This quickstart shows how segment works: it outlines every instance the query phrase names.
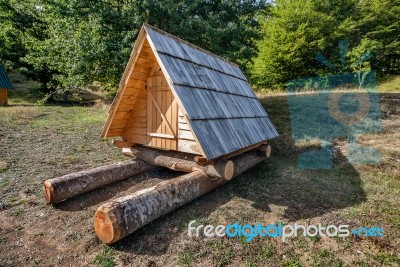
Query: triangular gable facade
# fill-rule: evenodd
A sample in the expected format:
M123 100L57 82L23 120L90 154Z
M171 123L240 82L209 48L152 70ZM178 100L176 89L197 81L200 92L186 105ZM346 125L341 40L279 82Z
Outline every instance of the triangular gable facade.
M137 144L145 145L157 148L174 150L201 155L210 160L262 143L278 134L238 66L193 45L148 25L144 25L139 34L130 58L120 83L119 89L110 110L108 118L102 133L102 137L120 137L124 140Z

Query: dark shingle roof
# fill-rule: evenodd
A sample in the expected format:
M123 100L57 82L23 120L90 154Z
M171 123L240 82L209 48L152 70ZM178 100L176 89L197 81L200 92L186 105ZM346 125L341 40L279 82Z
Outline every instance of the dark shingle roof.
M145 24L145 28L172 83L173 89L179 98L187 113L188 119L193 131L207 158L212 159L278 136L278 133L268 117L268 115L260 103L238 66L208 52L177 38Z
M0 88L12 89L13 87L10 80L9 79L6 72L2 66L1 64L0 67Z

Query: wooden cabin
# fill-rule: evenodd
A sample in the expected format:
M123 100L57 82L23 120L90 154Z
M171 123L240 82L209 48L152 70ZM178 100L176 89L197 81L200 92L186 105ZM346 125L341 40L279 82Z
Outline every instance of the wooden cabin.
M12 89L13 87L9 78L8 77L6 72L2 66L0 64L0 106L6 106L8 103L8 90Z
M119 89L112 105L102 133L102 137L119 138L115 145L128 147L137 144L165 150L173 150L198 155L208 160L235 155L265 143L269 139L279 135L249 84L246 78L237 65L211 53L149 25L144 24L139 34L120 83Z

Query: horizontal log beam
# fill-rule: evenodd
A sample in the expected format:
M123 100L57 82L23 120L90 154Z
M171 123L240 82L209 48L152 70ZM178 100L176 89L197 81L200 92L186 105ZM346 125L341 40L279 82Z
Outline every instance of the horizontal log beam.
M228 179L214 178L209 177L203 172L198 170L191 173L159 183L155 186L141 190L129 195L122 197L101 205L95 213L94 222L95 233L103 243L111 244L117 241L147 224L210 191L228 182ZM257 151L251 151L231 159L235 167L233 171L233 177L236 177L248 169L263 161L266 157Z
M124 140L119 140L113 139L112 141L113 145L119 148L131 147L135 145L135 143Z
M101 187L133 176L157 168L157 167L140 160L127 160L125 161L84 171L73 173L59 177L47 180L44 183L44 197L47 204L56 203L61 201L81 194Z
M142 146L137 145L131 148L124 148L123 151L124 155L134 157L138 159L142 160L150 164L168 168L175 171L192 172L196 170L200 170L210 177L219 178L230 180L233 176L233 162L230 160L220 160L212 164L208 165L201 165L195 162L195 155L173 151L160 150Z
M265 153L266 157L270 157L272 150L270 145L262 145L258 147L257 146L257 150L261 151L261 152Z

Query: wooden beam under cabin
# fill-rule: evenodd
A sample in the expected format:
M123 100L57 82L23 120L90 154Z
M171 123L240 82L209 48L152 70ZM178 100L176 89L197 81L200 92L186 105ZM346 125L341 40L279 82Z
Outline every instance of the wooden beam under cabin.
M267 141L261 141L261 142L254 144L244 148L238 150L231 153L225 155L220 158L224 159L228 159L232 157L234 157L243 153L254 149L262 145L267 144Z
M131 147L135 145L135 143L129 141L123 140L118 140L114 139L113 141L112 139L112 144L119 148L122 148Z

